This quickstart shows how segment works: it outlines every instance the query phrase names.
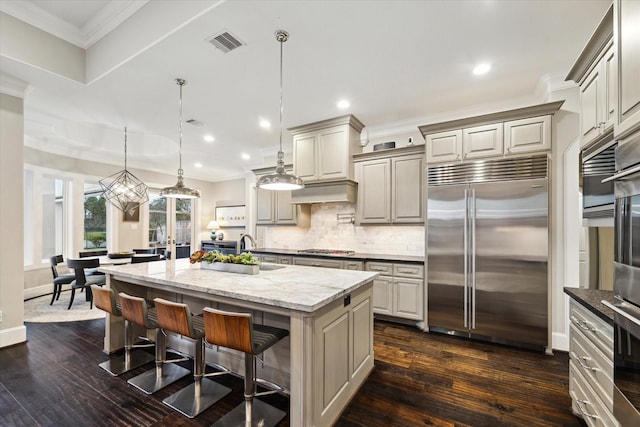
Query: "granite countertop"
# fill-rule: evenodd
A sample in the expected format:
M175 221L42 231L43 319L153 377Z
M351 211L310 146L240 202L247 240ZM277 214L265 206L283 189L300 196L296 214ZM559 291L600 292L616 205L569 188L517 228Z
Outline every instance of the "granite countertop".
M180 289L193 291L304 312L313 312L359 288L379 275L379 273L362 271L342 270L289 265L273 270L262 270L256 275L240 274L201 269L199 263L191 264L185 259L113 266L100 266L99 271L116 276L124 281L129 279L153 283L174 288L179 293Z
M615 302L613 291L564 287L564 292L603 320L613 325L614 311L602 304L601 301L604 300L613 304Z
M393 254L373 254L356 252L355 254L351 255L327 254L299 253L296 249L263 248L256 248L249 250L253 253L262 254L274 254L305 257L337 259L345 259L363 261L380 261L397 262L420 263L425 263L425 256L416 256Z

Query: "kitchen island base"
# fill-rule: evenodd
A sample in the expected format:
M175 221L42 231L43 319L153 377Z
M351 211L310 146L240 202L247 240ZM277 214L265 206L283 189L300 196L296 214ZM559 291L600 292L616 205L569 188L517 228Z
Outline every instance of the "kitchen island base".
M356 289L312 312L308 312L235 299L187 289L178 290L174 287L130 277L123 277L107 271L107 286L118 292L124 292L152 299L159 297L188 304L193 313L199 313L206 306L223 310L251 312L255 322L287 329L290 335L266 351L263 360L258 362L257 376L281 385L290 399L289 417L291 426L329 426L333 424L366 379L374 366L373 343L372 280L367 281ZM244 375L244 353L221 347L213 347L206 350L206 361L221 364L239 375ZM110 353L122 348L124 326L121 318L114 316L106 316L104 351ZM196 354L193 341L175 334L168 334L167 341L168 347L190 355ZM135 331L144 334L145 330Z

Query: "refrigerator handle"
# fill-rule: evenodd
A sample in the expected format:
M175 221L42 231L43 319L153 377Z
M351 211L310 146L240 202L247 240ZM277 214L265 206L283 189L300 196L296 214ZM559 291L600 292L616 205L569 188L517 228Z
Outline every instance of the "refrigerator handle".
M468 278L469 274L468 267L468 238L469 200L468 195L469 189L464 190L465 213L464 217L463 238L464 249L463 253L464 259L464 286L463 290L464 298L464 311L463 309L464 317L464 327L468 329Z
M471 189L471 199L470 203L471 207L470 213L471 221L471 289L471 329L476 329L476 235L475 237L476 229L476 206L475 189Z

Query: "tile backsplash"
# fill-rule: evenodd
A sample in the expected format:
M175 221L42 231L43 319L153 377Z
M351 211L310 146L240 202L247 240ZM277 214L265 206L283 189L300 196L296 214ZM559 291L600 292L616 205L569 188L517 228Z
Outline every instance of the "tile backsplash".
M425 252L425 243L424 226L420 225L358 226L342 220L338 221L337 214L355 214L356 204L315 204L311 206L311 221L309 227L278 226L257 226L257 242L259 247L287 249L330 249L353 250L361 253L424 256Z

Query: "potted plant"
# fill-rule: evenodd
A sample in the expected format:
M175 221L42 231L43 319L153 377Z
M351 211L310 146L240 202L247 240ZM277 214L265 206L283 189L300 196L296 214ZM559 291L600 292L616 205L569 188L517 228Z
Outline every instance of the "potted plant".
M259 273L259 261L255 258L251 252L243 252L237 255L231 254L223 254L216 250L206 252L201 250L190 255L190 264L200 263L202 269L209 269L219 271L254 275Z

